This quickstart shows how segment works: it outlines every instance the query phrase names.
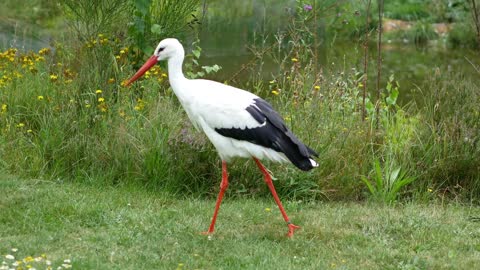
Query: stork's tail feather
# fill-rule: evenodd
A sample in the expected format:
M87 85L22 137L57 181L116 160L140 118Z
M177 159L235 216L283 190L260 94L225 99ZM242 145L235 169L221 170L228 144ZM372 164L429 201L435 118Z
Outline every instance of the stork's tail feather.
M319 165L315 160L311 159L309 159L312 165L312 167L318 167Z
M316 167L318 167L318 163L312 158L313 156L318 157L318 154L313 150L301 142L291 133L288 136L290 139L288 143L284 143L282 151L293 164L300 169L304 171L308 171Z
M292 163L298 168L304 171L308 171L314 168L319 166L317 162L314 160L308 157L309 158L304 158L300 160L294 160L287 156Z

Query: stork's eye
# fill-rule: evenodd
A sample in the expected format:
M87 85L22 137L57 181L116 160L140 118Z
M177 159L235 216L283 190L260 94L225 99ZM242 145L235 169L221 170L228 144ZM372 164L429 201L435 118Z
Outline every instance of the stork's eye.
M166 48L164 47L162 47L158 49L157 54L161 52Z

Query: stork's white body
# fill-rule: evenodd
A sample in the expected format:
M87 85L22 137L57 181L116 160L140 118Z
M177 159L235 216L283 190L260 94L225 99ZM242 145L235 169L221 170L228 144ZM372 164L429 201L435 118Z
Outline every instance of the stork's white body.
M222 160L222 178L221 187L210 227L207 233L213 233L217 215L224 192L228 186L227 161L234 157L252 157L262 172L276 202L289 228L288 236L292 236L294 231L300 227L291 223L277 195L270 175L258 159L265 159L280 162L290 161L299 168L306 171L319 165L309 157L317 155L314 150L300 142L286 126L281 118L266 101L249 92L213 81L200 79L191 80L184 77L182 70L184 55L183 46L175 39L166 39L161 41L157 47L153 56L145 63L129 81L127 85L141 77L145 72L159 61L168 59L168 71L170 84L188 116L196 128L203 131L215 147Z
M222 160L228 161L234 157L242 157L247 158L254 157L264 160L270 160L278 162L287 162L288 160L284 154L271 149L248 142L235 139L223 136L216 132L214 128L255 128L261 126L245 109L253 104L257 96L249 92L213 81L198 79L194 80L183 79L174 81L172 88L179 99L188 116L196 128L203 131L215 147Z

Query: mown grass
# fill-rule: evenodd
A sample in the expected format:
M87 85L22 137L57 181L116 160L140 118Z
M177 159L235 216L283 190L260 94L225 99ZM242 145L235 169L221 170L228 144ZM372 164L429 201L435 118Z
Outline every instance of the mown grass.
M300 269L478 269L480 265L480 233L478 225L472 218L480 216L479 208L458 204L425 204L408 203L394 207L376 204L285 201L285 206L295 223L303 227L291 240L285 237L286 227L273 200L243 199L230 200L226 198L220 212L216 233L210 238L199 233L207 228L213 210L214 200L204 200L189 196L181 197L148 189L139 185L116 187L73 183L60 180L23 179L2 174L0 182L2 193L0 200L0 253L5 261L4 255L11 254L20 260L29 256L36 257L45 254L55 268L69 258L74 269ZM258 185L265 189L264 184L259 181ZM11 248L19 249L12 253Z

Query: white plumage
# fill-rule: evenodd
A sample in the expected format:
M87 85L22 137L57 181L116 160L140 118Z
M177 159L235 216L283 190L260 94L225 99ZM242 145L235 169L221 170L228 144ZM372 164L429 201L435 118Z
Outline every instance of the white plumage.
M203 131L215 147L222 161L222 179L220 192L218 197L212 222L207 233L213 233L218 210L224 193L228 185L228 176L226 166L226 162L235 157L253 158L261 170L279 208L289 228L289 236L293 235L294 230L299 228L290 222L276 193L268 171L264 168L258 159L266 159L278 162L285 162L290 161L302 170L309 170L319 165L310 157L318 155L313 150L299 141L295 136L285 125L282 119L266 101L247 91L213 81L200 79L191 80L184 77L182 70L182 66L184 58L184 48L177 40L169 38L161 41L157 47L154 54L127 83L130 84L142 76L145 72L159 61L168 59L168 66L169 80L172 88L193 124L198 129Z
M245 157L243 158L255 157L280 162L287 162L288 160L284 154L265 147L254 144L247 141L243 141L223 136L216 132L214 128L230 128L249 129L263 126L265 123L258 123L245 109L253 104L254 100L257 96L249 92L212 81L196 79L198 80L186 80L177 89L202 89L197 91L190 91L187 103L181 102L192 122L197 128L202 130L213 144L222 160L230 161L234 157ZM174 89L175 93L179 92Z

